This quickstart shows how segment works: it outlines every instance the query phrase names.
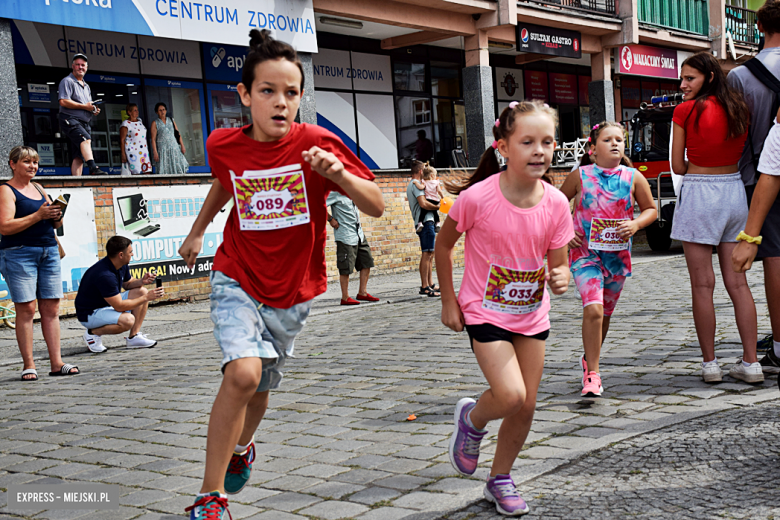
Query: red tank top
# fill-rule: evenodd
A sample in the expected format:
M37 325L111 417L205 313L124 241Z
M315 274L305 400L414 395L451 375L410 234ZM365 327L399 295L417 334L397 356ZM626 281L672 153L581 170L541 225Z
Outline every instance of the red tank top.
M688 160L695 165L703 167L717 167L737 164L741 157L748 132L732 139L728 139L728 120L724 109L711 95L705 101L699 117L699 109L695 108L696 100L686 101L675 108L673 115L673 122L684 128L686 132L686 145ZM698 124L695 123L698 116Z

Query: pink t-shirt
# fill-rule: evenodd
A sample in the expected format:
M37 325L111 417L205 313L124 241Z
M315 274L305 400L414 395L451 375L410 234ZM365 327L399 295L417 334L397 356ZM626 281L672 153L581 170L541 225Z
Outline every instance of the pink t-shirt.
M432 180L425 180L423 181L425 188L424 190L426 199L435 200L440 200L440 197L438 193L438 188L441 182L437 179Z
M458 300L467 325L491 324L522 335L534 335L549 329L550 299L544 279L546 272L544 259L547 251L565 246L574 236L573 223L567 199L558 189L542 181L545 191L541 201L534 208L522 209L510 203L501 193L499 185L500 174L496 174L461 193L450 210L449 217L457 222L457 230L465 233L465 269Z

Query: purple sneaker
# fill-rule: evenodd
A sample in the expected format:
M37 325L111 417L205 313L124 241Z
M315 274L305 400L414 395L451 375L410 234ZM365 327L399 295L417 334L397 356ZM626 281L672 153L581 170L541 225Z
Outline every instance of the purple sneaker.
M486 430L481 431L469 426L466 418L469 412L475 405L476 401L470 398L464 398L458 401L454 415L454 431L451 437L449 447L449 455L451 463L458 473L465 476L470 476L475 472L478 462L480 445L482 438L489 432Z
M497 511L503 515L512 516L520 516L529 512L529 508L524 500L519 494L510 475L496 475L498 476L488 478L483 494L486 499L490 502L495 503Z

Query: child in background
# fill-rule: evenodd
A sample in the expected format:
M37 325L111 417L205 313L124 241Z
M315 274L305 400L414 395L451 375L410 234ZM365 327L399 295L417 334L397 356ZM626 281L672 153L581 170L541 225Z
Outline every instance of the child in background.
M223 380L209 419L205 472L202 487L189 511L191 520L221 519L227 509L227 494L236 494L248 483L255 454L253 436L267 409L270 390L279 387L285 359L293 354L294 340L305 324L314 297L326 291L325 250L326 197L331 190L350 196L360 210L376 218L382 215L385 203L370 171L334 134L318 126L294 123L304 85L303 66L291 45L272 39L268 30L250 32L251 40L238 90L243 105L250 108L253 124L240 128L214 130L206 141L214 181L192 230L178 251L189 267L193 266L200 251L206 226L232 197L236 210L231 209L212 269L211 317L214 322L214 333L222 351Z
M438 179L437 171L427 163L423 166L422 175L423 181L413 180L416 187L425 191L426 200L432 204L439 205L444 194ZM437 211L421 210L420 216L415 230L419 233L423 228L425 218L428 213L432 213L437 233L441 228L440 218Z
M582 158L578 169L570 173L560 189L569 200L576 197L574 220L575 235L570 244L570 266L583 306L582 333L584 352L580 359L580 366L583 372L581 396L600 397L603 389L599 368L601 348L609 328L611 318L627 277L631 276L631 237L639 230L651 224L656 218L657 214L648 182L633 166L624 153L624 132L621 124L614 122L603 122L594 126L589 137L590 149ZM635 199L642 213L637 219L633 219Z
M510 472L530 430L544 363L545 342L550 332L550 299L546 285L557 295L567 291L570 275L567 263L567 245L574 235L568 201L556 188L541 180L551 163L555 144L556 113L553 109L536 101L509 104L493 127L495 142L483 155L475 174L445 185L450 193L460 193L442 227L435 250L442 296L442 322L454 331L467 330L475 356L490 387L478 400L463 398L457 404L454 416L454 428L449 447L450 460L458 473L471 476L477 468L480 444L490 420L502 419L494 458L484 492L485 499L495 503L498 513L514 516L525 514L529 509L515 487ZM452 276L453 248L465 231L465 269L460 291L456 298ZM508 159L507 170L500 171L494 149Z

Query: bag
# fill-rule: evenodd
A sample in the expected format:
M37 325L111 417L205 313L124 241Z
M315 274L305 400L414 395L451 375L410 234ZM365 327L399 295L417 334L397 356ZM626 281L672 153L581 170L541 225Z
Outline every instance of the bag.
M772 121L776 116L777 112L780 107L780 80L766 68L764 64L756 58L753 58L744 63L745 67L765 86L771 90L775 95L770 114L770 128L771 130ZM748 129L748 141L750 145L751 155L755 173L759 176L758 167L761 153L756 154L754 148L752 137L752 133L753 125L751 124Z
M55 240L57 244L60 259L64 258L66 255L66 253L55 233ZM32 183L42 196L44 196L43 192L38 184L34 183ZM49 202L53 204L53 202L50 196L49 198Z
M129 176L131 175L131 171L128 163L123 163L121 164L121 168L120 175L123 176Z
M172 117L171 119L172 123L174 126L174 135L175 139L180 146L181 144L181 135L179 131L177 129L175 123L175 122Z

